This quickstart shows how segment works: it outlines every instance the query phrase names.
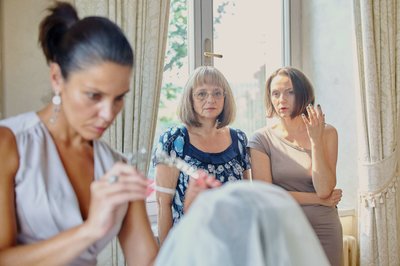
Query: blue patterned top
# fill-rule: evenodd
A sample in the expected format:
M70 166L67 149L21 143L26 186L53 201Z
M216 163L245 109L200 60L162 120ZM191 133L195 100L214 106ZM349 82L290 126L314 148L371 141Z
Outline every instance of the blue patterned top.
M238 129L234 129L230 128L230 132L232 143L227 149L219 153L207 153L200 150L190 144L189 135L187 129L184 126L172 127L168 129L161 135L153 156L153 165L156 166L158 162L155 156L158 150L162 150L172 156L177 156L198 169L203 169L223 183L239 180L243 180L243 172L250 168L250 158L247 149L247 138L244 132ZM177 183L175 195L172 204L172 216L174 225L179 221L183 214L183 204L186 190L188 185L189 177L180 171Z

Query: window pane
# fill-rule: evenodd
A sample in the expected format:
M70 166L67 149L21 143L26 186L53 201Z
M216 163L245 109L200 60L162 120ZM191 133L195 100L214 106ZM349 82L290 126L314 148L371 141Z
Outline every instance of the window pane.
M223 55L223 58L214 58L214 64L226 77L232 88L236 100L237 108L237 115L236 120L233 126L242 129L249 136L257 129L263 127L266 122L265 118L264 95L266 76L282 65L282 52L283 48L282 39L282 1L276 1L254 0L240 1L213 0L213 5L214 27L214 52Z

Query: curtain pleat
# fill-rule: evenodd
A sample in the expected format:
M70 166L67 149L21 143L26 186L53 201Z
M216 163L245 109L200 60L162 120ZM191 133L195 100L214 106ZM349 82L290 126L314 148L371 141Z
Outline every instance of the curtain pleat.
M359 220L360 265L399 265L400 259L400 195L398 186L399 180L399 153L400 85L400 26L399 22L400 6L397 0L354 0L354 12L360 79L360 109L363 125L362 131L363 143L360 148L359 177L359 202L358 206Z

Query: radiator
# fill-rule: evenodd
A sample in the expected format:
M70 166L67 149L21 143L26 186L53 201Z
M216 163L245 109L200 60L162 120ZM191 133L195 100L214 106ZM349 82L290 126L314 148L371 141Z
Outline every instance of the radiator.
M357 241L355 237L350 235L343 235L343 259L344 261L343 266L357 266L358 250L357 245Z

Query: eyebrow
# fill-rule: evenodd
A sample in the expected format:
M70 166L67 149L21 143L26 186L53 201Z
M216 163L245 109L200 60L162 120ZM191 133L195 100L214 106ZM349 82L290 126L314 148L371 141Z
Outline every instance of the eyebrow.
M123 96L130 92L129 88L128 90L127 90L116 97L118 97Z
M223 90L223 88L219 87L215 87L210 90L214 91L219 90ZM198 91L209 91L205 88L200 88L198 89L196 90Z
M293 87L289 87L289 88L284 89L284 91L293 90L294 90ZM281 90L278 88L272 89L271 87L271 92L277 91Z
M93 87L85 86L87 89L93 90L94 93L98 93L102 95L104 95L107 93L103 93L105 92L99 90L99 89ZM120 94L115 97L116 98L123 96L131 91L130 90L129 88L128 90L127 90Z

